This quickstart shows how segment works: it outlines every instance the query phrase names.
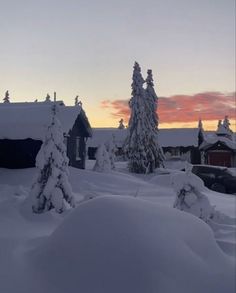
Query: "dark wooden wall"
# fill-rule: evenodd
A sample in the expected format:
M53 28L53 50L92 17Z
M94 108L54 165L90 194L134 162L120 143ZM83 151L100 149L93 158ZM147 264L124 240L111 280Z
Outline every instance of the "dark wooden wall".
M16 140L0 139L0 167L5 168L10 168L14 169L21 168L29 168L35 166L35 160L38 152L42 144L42 141L28 138L29 139ZM69 159L69 165L74 167L83 169L85 168L86 150L86 141L88 136L91 136L89 122L85 120L86 116L82 113L84 115L79 115L76 120L74 125L67 138L67 155ZM76 160L76 137L79 137L79 154L80 160Z
M78 168L83 169L85 168L86 150L86 141L88 136L90 136L90 133L88 133L87 129L83 122L83 116L79 115L76 120L74 125L72 129L69 133L69 135L67 139L67 155L69 159L70 163L69 164L74 167ZM79 157L82 159L78 160L76 158L76 138L79 137Z
M20 168L27 168L34 167L35 165L35 159L38 152L40 148L42 143L40 140L27 139L19 140L15 140L3 139L1 140L0 141L0 167L5 168L17 169Z

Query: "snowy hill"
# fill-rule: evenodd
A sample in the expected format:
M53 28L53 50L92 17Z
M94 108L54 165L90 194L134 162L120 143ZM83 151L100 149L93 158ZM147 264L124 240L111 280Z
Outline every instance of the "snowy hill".
M235 248L235 208L236 198L230 195L218 194L203 187L202 191L207 195L212 205L226 216L216 223L213 230L205 223L192 215L173 208L175 194L171 186L171 174L161 172L147 176L126 174L125 163L117 164L117 171L106 173L91 172L93 162L89 162L88 170L70 169L70 181L76 197L77 207L59 215L53 211L39 215L31 213L31 202L27 195L35 173L35 169L14 170L0 169L0 292L9 293L70 293L74 292L95 293L147 293L158 292L193 293L198 292L209 293L234 292Z

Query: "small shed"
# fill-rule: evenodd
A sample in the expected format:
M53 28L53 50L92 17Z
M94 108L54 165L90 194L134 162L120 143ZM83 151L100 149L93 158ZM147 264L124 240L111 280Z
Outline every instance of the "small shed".
M18 103L0 104L0 167L7 168L23 168L34 167L37 154L45 137L46 130L51 121L51 109L54 102L39 102L35 103ZM89 122L84 111L79 105L73 106L65 106L63 102L57 101L57 114L58 118L61 123L65 139L65 143L67 147L67 153L69 160L69 164L74 167L81 168L85 168L86 146L86 141L92 134Z

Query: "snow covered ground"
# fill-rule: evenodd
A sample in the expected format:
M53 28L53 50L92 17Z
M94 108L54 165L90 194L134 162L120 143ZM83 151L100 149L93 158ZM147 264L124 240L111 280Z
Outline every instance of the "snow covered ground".
M95 161L87 161L87 170L70 169L70 181L76 197L77 207L59 215L53 211L42 214L32 214L31 209L31 201L28 197L29 188L36 173L35 169L14 170L0 169L0 292L7 293L119 293L196 293L231 293L235 293L236 227L236 197L211 191L203 187L202 191L221 214L218 222L210 226L191 214L174 209L175 194L171 184L171 174L178 171L161 171L155 174L145 175L134 175L127 172L125 162L116 163L117 171L102 173L92 171Z

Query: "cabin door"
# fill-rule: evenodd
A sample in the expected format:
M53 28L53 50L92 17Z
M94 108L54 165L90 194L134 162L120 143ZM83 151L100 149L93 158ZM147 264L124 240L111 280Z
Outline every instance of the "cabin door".
M223 166L227 167L231 167L231 152L229 151L212 151L208 153L208 164L210 165Z

